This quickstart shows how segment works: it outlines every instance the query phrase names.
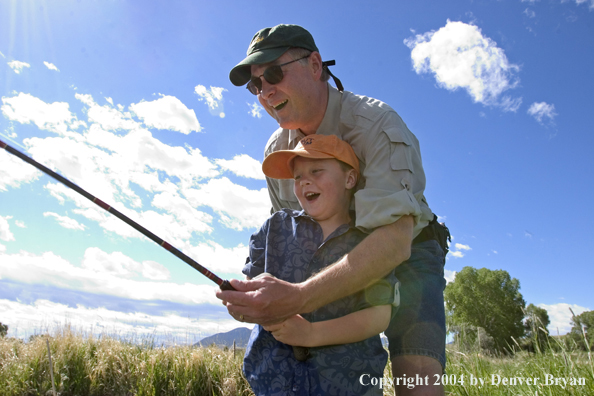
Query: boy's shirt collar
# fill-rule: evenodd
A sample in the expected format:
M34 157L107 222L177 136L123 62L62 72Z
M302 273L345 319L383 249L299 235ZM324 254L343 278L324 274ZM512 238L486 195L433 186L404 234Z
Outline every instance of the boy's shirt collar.
M324 242L326 241L344 234L352 229L357 229L355 225L355 214L354 210L349 212L350 218L350 222L343 224L338 227L328 236ZM296 210L291 210L287 213L292 217L297 218L301 217L309 220L314 222L319 225L319 223L313 218L305 213L305 210L298 211Z

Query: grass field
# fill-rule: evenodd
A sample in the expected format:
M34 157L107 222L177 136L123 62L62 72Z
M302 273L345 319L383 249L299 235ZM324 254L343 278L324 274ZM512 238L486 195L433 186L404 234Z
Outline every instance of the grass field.
M49 339L56 392L61 396L104 395L118 396L141 395L252 395L248 385L241 372L242 352L233 357L233 351L216 348L199 348L188 346L162 347L149 340L139 342L127 342L108 337L85 336L66 328L51 335L36 337L28 342L7 338L0 338L0 396L51 395L52 386L47 344ZM484 356L478 352L466 352L448 351L447 375L443 377L422 379L429 382L444 381L447 395L594 395L594 366L590 355L573 346L558 345L543 353L518 353L511 357ZM393 379L387 366L383 382L384 395L393 395ZM413 379L412 386L421 379Z

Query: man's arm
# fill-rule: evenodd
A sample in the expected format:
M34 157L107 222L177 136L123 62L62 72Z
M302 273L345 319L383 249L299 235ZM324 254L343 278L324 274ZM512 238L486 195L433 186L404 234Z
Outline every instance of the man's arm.
M276 340L289 345L308 347L326 346L359 342L383 332L389 325L392 307L390 304L371 307L354 312L339 318L311 323L299 315L295 315L278 324L264 326L265 330L270 331Z
M409 258L412 240L414 221L412 216L403 216L394 223L377 228L348 254L324 271L302 283L294 284L270 277L266 277L249 281L230 280L231 284L238 291L217 291L217 297L226 302L228 310L235 318L243 315L244 321L266 325L280 322L295 314L310 312L333 301L361 290L375 281L383 277L391 270Z

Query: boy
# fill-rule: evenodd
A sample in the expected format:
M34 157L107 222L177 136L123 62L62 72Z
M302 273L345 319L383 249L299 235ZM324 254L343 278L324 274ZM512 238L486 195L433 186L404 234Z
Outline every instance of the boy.
M383 391L360 378L381 378L388 358L378 335L387 328L391 317L392 304L398 304L397 281L393 273L364 290L324 306L312 312L294 316L281 323L263 327L256 324L249 341L244 361L244 373L256 395L381 395ZM264 160L263 171L269 178L294 179L294 191L303 209L299 211L284 209L273 214L251 238L248 261L242 272L249 278L268 274L293 283L302 282L346 254L365 238L365 234L354 227L349 208L359 175L359 162L350 145L334 136L312 135L302 139L295 149L274 152ZM309 357L304 361L297 361L290 345L308 347Z

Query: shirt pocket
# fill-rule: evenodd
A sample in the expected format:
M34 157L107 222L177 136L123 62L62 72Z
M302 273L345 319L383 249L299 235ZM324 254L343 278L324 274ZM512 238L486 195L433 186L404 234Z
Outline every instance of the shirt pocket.
M293 190L294 184L294 179L279 179L279 195L281 200L285 201L294 202L298 202Z
M390 165L393 171L398 171L407 170L412 173L414 172L411 155L411 142L408 136L395 127L384 128L383 132L387 135L390 142Z

